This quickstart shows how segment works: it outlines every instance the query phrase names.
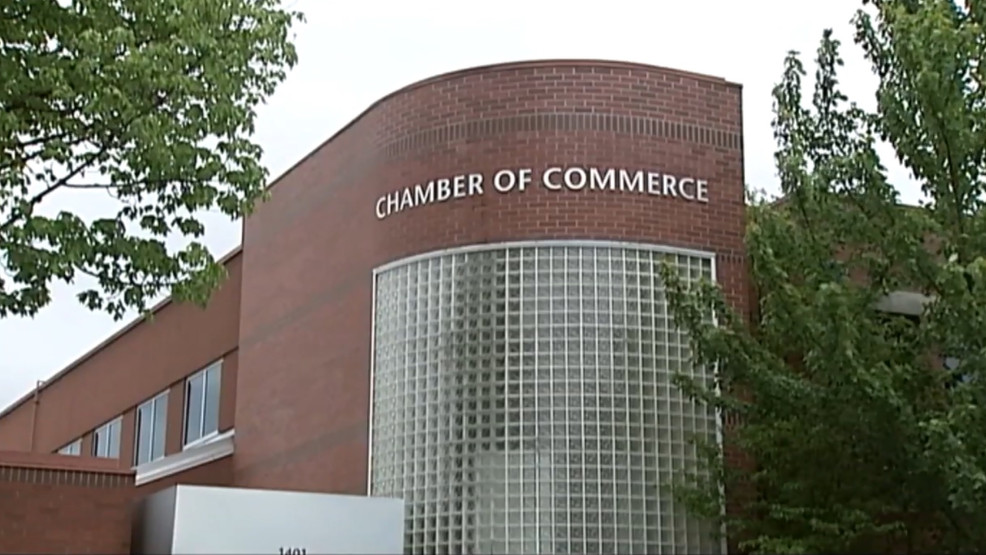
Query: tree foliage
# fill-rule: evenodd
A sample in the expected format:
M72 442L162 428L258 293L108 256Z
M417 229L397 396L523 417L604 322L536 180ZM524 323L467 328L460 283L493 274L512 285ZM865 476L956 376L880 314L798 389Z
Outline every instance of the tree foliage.
M986 156L986 3L974 2L968 8L947 0L881 0L864 5L854 19L856 37L879 80L876 108L868 111L848 100L839 89L840 44L826 31L817 52L813 95L803 98L805 70L795 52L786 59L782 81L774 89L776 162L784 198L778 203L755 202L750 208L747 239L751 276L760 298L752 325L711 283L690 288L667 271L672 310L679 324L690 332L700 363L718 366L718 390L704 390L681 377L680 385L739 424L725 433L724 450L710 449L705 481L691 480L682 491L694 509L717 519L725 496L739 502L724 517L727 528L752 553L986 552L986 336L986 214L983 209ZM903 207L875 148L880 140L889 144L921 185L928 201L917 207ZM932 299L917 318L896 317L874 307L889 293L904 290L923 293ZM941 354L960 360L958 367L943 366ZM718 326L707 323L710 309L718 316ZM738 452L749 458L746 465L730 456Z
M271 94L297 59L288 33L300 15L280 8L277 0L15 0L0 4L0 316L34 314L50 301L50 286L57 281L71 282L80 275L91 275L97 285L79 295L85 305L120 317L129 309L144 310L151 299L163 292L172 292L177 299L204 303L223 277L223 269L197 240L205 230L200 215L215 210L235 219L247 215L264 194L267 174L260 162L261 148L250 140L257 106ZM119 211L104 218L86 217L82 210L45 209L54 194L72 189L108 193L118 200ZM165 244L167 238L185 238L186 245L176 249Z

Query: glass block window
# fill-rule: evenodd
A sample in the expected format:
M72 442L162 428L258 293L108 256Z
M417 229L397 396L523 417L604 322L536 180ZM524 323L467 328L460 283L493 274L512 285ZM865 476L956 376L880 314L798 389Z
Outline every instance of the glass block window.
M658 272L662 260L669 260L689 279L712 278L712 257L627 246L566 243L453 251L388 267L376 273L370 495L401 497L407 502L405 550L409 553L718 553L721 545L710 537L710 525L691 516L671 496L671 482L682 471L696 468L697 454L688 441L691 433L716 438L716 414L688 400L670 381L678 370L709 381L712 374L690 364L688 340L671 322Z

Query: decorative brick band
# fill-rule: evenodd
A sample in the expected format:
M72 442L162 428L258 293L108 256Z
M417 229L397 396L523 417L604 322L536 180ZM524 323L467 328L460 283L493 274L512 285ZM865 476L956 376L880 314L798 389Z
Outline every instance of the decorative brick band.
M298 205L282 208L284 215L280 225L274 224L267 228L264 235L251 237L251 243L261 244L283 226L317 208L335 193L335 184L348 182L364 174L370 169L387 161L418 153L429 148L444 146L453 141L467 141L515 132L559 131L566 132L591 131L632 135L688 142L736 151L742 149L742 134L708 127L652 118L603 113L538 112L504 117L477 119L435 127L402 135L377 147L362 150L340 170L324 176L325 186ZM319 148L331 148L330 142Z
M717 253L717 256L720 263L724 263L743 264L747 262L748 258L747 254L745 250L731 249L729 250L722 250Z
M64 485L97 488L119 488L132 487L134 483L134 478L131 474L102 472L36 468L17 466L0 466L0 483L21 483L51 485Z
M390 141L383 146L383 153L389 157L398 157L409 152L421 150L453 141L492 137L501 134L516 132L559 131L598 131L669 139L734 150L742 149L742 138L740 134L702 126L653 118L607 113L586 113L543 112L494 118L479 119L439 126L407 134Z

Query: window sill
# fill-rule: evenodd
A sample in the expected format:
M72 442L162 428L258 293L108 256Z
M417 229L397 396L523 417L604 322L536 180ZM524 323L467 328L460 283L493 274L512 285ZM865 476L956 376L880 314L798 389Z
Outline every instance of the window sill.
M182 451L135 467L135 485L140 486L214 461L234 454L234 443L235 429L231 429L224 432L211 435L185 447Z
M210 433L204 436L200 437L193 441L187 443L182 447L183 451L185 451L196 448L203 445L212 443L221 433L217 430ZM227 432L222 432L222 434L229 433Z

